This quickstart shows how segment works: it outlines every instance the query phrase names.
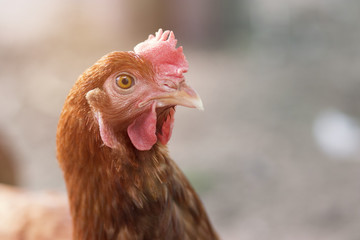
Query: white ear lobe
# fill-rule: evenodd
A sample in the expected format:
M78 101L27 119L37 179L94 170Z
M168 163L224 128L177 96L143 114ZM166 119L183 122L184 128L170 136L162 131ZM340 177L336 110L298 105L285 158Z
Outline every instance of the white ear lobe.
M101 112L97 111L95 112L94 113L95 117L97 120L99 125L99 129L101 138L105 145L111 148L117 148L120 144L117 139L112 128L106 123L102 117Z
M106 101L107 95L105 92L98 88L94 88L96 89L90 90L90 91L86 93L86 99L92 109L92 110L97 109L99 109L103 104Z
M109 124L103 119L100 109L105 107L105 103L108 97L106 93L98 88L97 88L90 91L86 94L86 98L97 121L98 122L100 134L101 138L105 145L111 148L116 148L120 145L115 135L113 130Z

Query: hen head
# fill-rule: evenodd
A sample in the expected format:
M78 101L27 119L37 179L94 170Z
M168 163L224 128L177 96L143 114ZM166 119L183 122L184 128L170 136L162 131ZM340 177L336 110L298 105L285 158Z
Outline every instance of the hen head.
M98 124L102 141L110 148L120 147L119 134L127 134L135 148L142 151L151 149L154 144L158 142L165 144L170 140L174 119L175 106L180 105L193 108L204 109L201 100L196 92L186 84L183 73L187 72L188 65L181 47L176 48L176 40L173 32L168 31L164 32L160 29L155 35L150 35L147 40L135 46L134 51L124 52L114 52L105 56L92 66L81 78L83 88L87 89L86 94L86 100ZM94 81L98 85L93 86Z

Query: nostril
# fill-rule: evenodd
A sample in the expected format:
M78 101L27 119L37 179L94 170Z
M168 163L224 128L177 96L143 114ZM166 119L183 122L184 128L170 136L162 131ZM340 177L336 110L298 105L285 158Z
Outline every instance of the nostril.
M179 85L174 82L167 80L169 81L167 81L162 84L164 87L165 88L168 90L177 90L179 89Z
M167 88L171 88L169 84L165 84L163 85Z

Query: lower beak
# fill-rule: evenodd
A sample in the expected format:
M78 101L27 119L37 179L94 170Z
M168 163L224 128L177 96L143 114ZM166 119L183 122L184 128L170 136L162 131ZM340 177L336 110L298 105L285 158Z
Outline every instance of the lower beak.
M156 97L155 99L157 102L157 107L162 107L172 105L179 105L191 108L196 108L203 111L204 109L202 101L200 97L193 88L192 88L184 83L180 84L180 88L172 92Z

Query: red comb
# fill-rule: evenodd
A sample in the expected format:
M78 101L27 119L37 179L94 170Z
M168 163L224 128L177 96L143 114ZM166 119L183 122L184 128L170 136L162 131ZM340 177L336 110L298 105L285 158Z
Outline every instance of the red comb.
M173 32L171 31L167 31L163 32L160 28L155 35L149 35L148 39L143 42L138 44L134 48L135 53L140 55L151 61L155 67L156 71L160 78L179 78L183 79L183 73L187 72L188 68L188 63L183 53L182 47L176 48L177 41Z

